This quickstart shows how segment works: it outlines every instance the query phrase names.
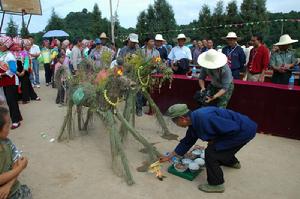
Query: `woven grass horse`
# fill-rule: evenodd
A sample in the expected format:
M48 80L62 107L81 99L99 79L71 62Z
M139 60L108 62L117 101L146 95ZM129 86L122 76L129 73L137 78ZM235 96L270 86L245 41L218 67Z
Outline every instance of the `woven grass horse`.
M136 108L135 106L137 93L141 93L148 102L150 107L153 111L156 118L159 124L162 129L162 138L170 140L177 140L178 136L174 134L170 133L162 114L160 110L152 98L148 91L152 89L158 83L159 89L166 80L170 81L171 86L173 71L167 67L163 64L160 58L156 58L150 59L146 58L142 53L137 52L137 54L130 55L126 57L122 60L124 67L125 72L127 77L128 77L133 81L137 82L136 90L131 90L129 94L127 95L125 108L123 114L124 118L128 121L132 121L133 127L135 124L135 114ZM127 135L127 131L124 125L120 130L121 137L123 141ZM160 72L164 77L160 79L156 78L152 78L151 75L154 72Z
M118 105L124 95L135 88L132 87L136 84L126 77L114 74L110 74L107 78L97 83L97 86L90 88L91 85L83 87L83 92L89 93L94 90L95 95L88 95L81 103L82 106L88 106L89 107L88 111L97 115L104 123L109 132L110 138L112 161L112 167L115 173L124 177L128 185L132 185L134 182L129 166L127 157L123 147L122 138L120 134L120 124L124 128L139 142L143 145L147 152L148 156L148 162L153 162L157 160L160 155L158 151L125 119L118 109ZM73 137L72 130L72 111L74 104L71 97L69 98L68 109L58 140L61 141L65 139L70 139ZM72 91L69 95L72 96ZM67 131L64 130L67 126Z

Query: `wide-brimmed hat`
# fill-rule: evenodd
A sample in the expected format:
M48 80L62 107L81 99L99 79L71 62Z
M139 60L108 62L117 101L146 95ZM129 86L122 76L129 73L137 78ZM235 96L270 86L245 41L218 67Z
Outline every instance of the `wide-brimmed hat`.
M160 41L166 41L162 38L164 37L160 34L156 34L155 39L155 40Z
M185 36L185 34L181 33L182 34L178 34L177 38L174 38L173 40L174 42L178 42L179 39L185 39L186 42L190 42L191 39L190 38Z
M241 38L237 36L235 32L229 32L226 37L223 37L221 38L226 40L227 39L237 39L237 40L241 39Z
M223 67L227 62L227 58L226 55L213 49L211 49L199 55L198 60L199 61L197 61L200 66L209 69L215 69Z
M281 36L279 42L273 45L279 46L282 45L287 45L298 42L298 40L295 40L291 39L291 37L287 34L285 34Z
M128 40L132 42L139 43L138 36L137 34L133 33L131 33L130 35L129 33Z
M106 34L107 33L103 32L101 33L99 38L102 39L109 39Z
M168 108L166 115L171 118L173 119L174 118L179 117L185 115L190 111L187 106L186 104L175 104Z

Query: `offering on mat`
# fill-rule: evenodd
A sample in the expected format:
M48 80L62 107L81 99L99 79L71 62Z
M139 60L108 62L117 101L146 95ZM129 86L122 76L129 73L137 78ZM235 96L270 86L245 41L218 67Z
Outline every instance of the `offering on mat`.
M201 167L205 165L205 160L201 158L198 158L193 161L196 163Z
M192 154L192 152L189 152L187 153L183 156L187 159L189 159L193 160L197 158L197 155Z
M191 163L190 163L188 167L191 172L197 172L200 168L200 167L197 163L193 162Z
M176 163L175 165L174 163L174 168L179 172L183 172L187 170L188 167L182 163Z
M189 163L193 162L193 160L186 158L185 158L181 160L182 163L186 165L191 164Z

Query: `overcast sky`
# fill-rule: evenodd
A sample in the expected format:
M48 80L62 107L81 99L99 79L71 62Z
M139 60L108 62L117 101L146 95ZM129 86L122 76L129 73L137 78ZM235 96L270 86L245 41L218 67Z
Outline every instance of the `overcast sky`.
M110 15L109 10L109 0L41 0L43 15L41 16L33 16L31 22L29 26L29 32L36 32L41 31L44 29L51 14L51 10L53 6L60 17L65 17L69 12L73 12L82 11L83 8L86 8L90 11L92 11L93 5L97 2L99 6L103 17L109 18ZM208 4L212 9L215 7L217 0L167 0L172 6L175 13L175 18L178 24L187 24L193 20L198 18L199 12L203 4ZM147 8L149 4L154 2L154 0L119 0L118 12L119 18L121 25L127 28L130 27L135 27L137 19L137 17L141 11ZM267 9L272 12L288 12L292 10L300 11L300 7L299 0L267 0ZM112 0L113 4L113 11L117 10L117 4L118 0ZM21 16L13 16L14 20L20 24L21 20ZM6 26L7 22L9 19L9 15L6 15L4 25ZM224 0L225 7L230 0ZM242 0L237 0L239 6ZM4 31L5 26L2 30Z

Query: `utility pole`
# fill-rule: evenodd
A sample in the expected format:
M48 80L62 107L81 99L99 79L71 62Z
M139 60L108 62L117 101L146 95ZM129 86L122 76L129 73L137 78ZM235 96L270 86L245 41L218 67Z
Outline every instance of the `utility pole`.
M282 21L281 26L281 35L283 35L284 25L284 19L281 19L281 23Z
M114 19L115 21L112 11L112 0L110 0L110 7L111 21L111 38L112 36L111 40L112 38L112 43L115 43L114 32Z

